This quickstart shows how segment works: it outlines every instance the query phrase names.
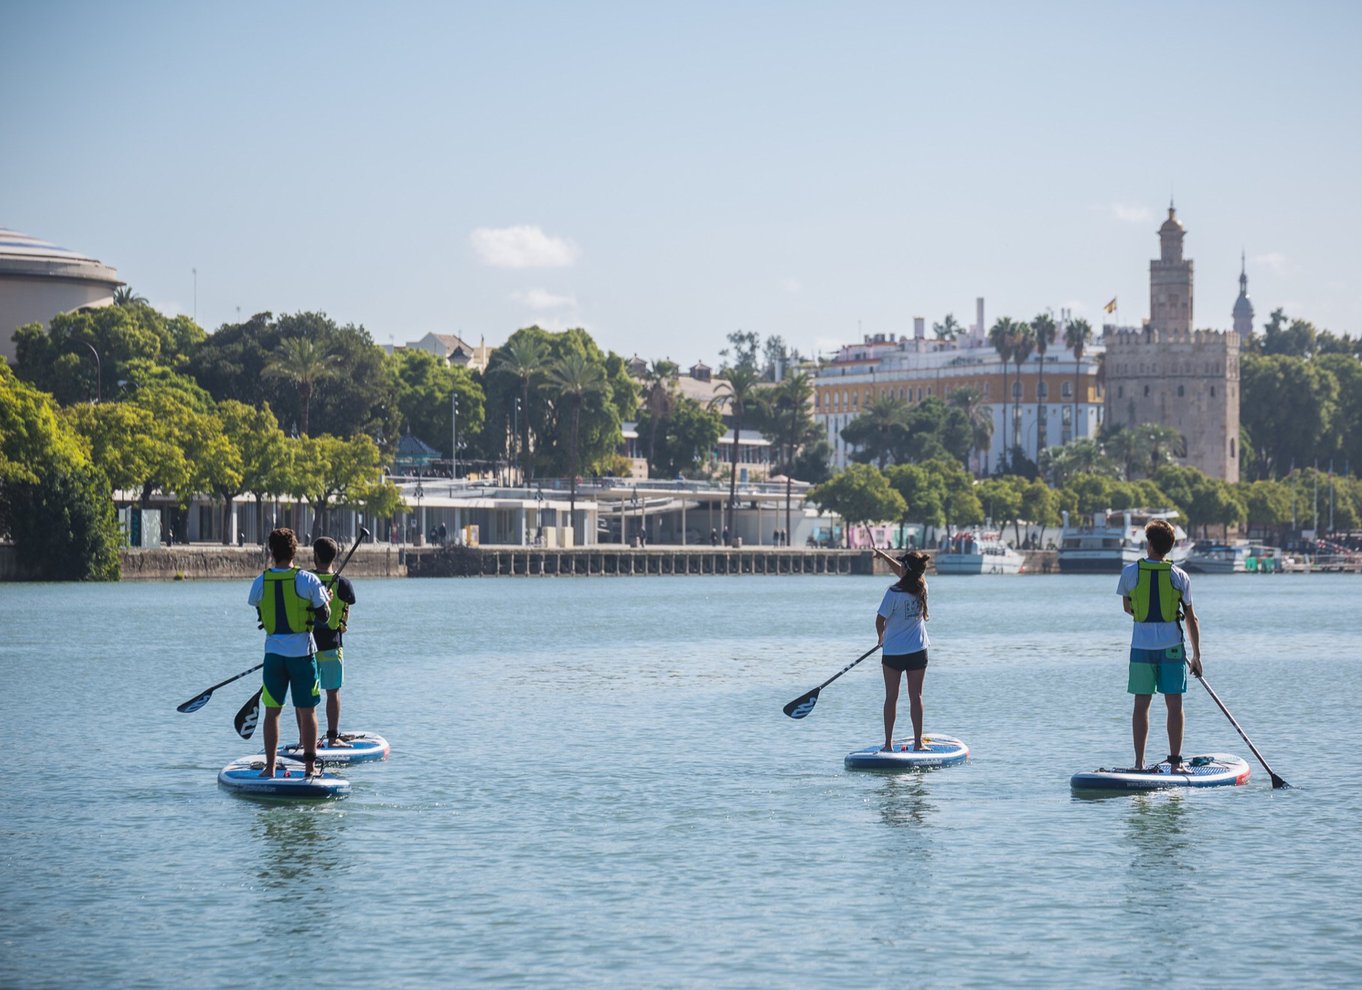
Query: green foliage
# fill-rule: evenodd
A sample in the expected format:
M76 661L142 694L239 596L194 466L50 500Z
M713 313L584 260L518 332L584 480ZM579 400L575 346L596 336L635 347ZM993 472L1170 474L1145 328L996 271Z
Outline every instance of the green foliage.
M482 432L485 421L485 399L482 387L465 367L448 365L429 352L417 349L405 348L394 352L389 359L393 378L396 384L396 399L403 427L425 442L440 450L446 458L450 458L454 432L452 396L458 394L458 426L460 434L466 438Z
M1338 397L1339 380L1325 369L1300 357L1275 355L1267 356L1246 354L1241 357L1241 420L1252 438L1254 457L1248 468L1253 479L1281 476L1293 467L1311 463L1320 456L1322 442L1329 433Z
M887 478L873 466L853 463L846 470L835 475L829 480L810 489L805 497L808 502L842 516L850 526L868 522L902 519L907 509L904 499L890 484Z
M895 452L906 444L908 429L908 406L901 400L887 396L880 396L873 400L841 430L841 439L855 448L850 458L857 463L874 463L882 470L895 459Z
M689 475L699 470L707 455L724 433L722 418L718 412L684 396L676 396L669 413L661 422L655 422L652 411L645 408L638 421L639 435L654 434L654 455L649 460L649 475L658 478L672 478Z
M20 566L42 580L101 580L118 578L117 548L120 542L107 478L90 461L85 442L60 415L49 396L18 380L9 366L0 361L0 534L12 538Z

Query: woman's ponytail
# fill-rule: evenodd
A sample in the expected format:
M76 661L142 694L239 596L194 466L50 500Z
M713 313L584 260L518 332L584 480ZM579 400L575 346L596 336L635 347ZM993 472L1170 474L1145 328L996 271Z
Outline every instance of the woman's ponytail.
M924 575L930 559L929 555L920 551L912 551L900 557L900 562L904 569L904 574L894 587L899 590L914 595L919 599L921 607L921 615L924 621L928 618L928 593Z

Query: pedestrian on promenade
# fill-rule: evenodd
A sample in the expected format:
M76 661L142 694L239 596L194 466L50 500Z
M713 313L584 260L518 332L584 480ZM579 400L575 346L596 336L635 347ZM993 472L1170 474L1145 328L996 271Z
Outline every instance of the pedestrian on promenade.
M279 738L279 717L285 699L291 691L308 777L317 775L316 756L317 730L316 707L321 699L312 632L314 622L326 623L330 616L327 590L317 575L293 566L298 544L295 533L286 527L273 530L267 539L274 565L253 580L247 602L256 608L261 628L266 631L261 699L265 708L264 725L265 768L261 777L274 776Z
M331 606L328 620L315 624L313 633L317 648L317 662L320 688L326 692L326 711L327 721L326 748L349 747L339 730L341 703L340 693L343 681L343 635L347 628L349 609L356 601L353 585L348 578L332 573L332 566L340 549L334 540L324 537L313 543L314 558L316 565L315 573L329 592Z
M1135 759L1134 770L1143 770L1152 696L1156 692L1164 695L1167 709L1168 761L1172 772L1187 772L1181 753L1184 731L1183 696L1187 689L1187 669L1200 678L1202 671L1199 637L1199 622L1193 607L1189 575L1165 559L1175 543L1175 533L1167 521L1155 518L1145 527L1147 557L1124 567L1117 585L1124 610L1134 618L1129 656L1128 693L1134 696L1132 731ZM1192 650L1190 661L1186 659L1182 623L1184 619Z
M910 700L910 712L914 732L913 751L923 750L923 714L922 690L928 661L929 640L925 624L928 619L928 589L924 574L931 558L925 553L914 550L896 559L872 544L873 551L890 562L899 579L886 590L877 612L875 625L882 651L881 658L885 689L883 712L884 730L884 752L892 749L897 707L901 681L906 681Z

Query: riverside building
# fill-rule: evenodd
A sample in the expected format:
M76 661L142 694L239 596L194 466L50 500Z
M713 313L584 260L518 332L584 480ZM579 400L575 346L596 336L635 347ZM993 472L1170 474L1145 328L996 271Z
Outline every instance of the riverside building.
M123 284L114 269L88 256L13 230L0 227L0 358L14 362L17 348L12 337L18 328L30 323L41 323L45 328L54 316L85 307L113 304L115 290Z

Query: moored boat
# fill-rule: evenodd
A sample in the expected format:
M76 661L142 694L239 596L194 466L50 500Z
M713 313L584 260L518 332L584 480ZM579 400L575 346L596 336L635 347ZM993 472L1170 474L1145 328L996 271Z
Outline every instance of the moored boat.
M1283 570L1283 561L1280 549L1259 544L1241 543L1214 543L1207 541L1200 541L1193 545L1182 566L1190 572L1213 574L1218 573L1276 573Z
M1174 510L1124 509L1110 510L1096 512L1085 522L1073 525L1066 512L1058 555L1059 570L1063 573L1119 573L1123 567L1140 559L1145 553L1144 527L1153 519L1165 519L1174 528L1175 544L1167 559L1172 563L1182 565L1191 549L1186 533L1176 521L1180 513Z
M1021 572L1024 561L1024 556L1002 541L1000 534L996 532L960 532L951 537L945 549L936 553L933 558L936 572L943 575L1016 574Z

